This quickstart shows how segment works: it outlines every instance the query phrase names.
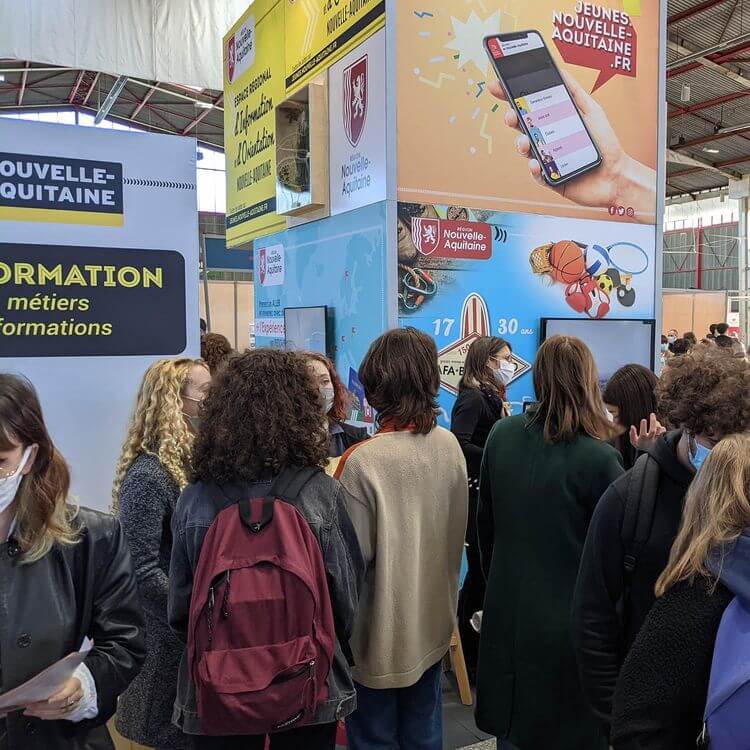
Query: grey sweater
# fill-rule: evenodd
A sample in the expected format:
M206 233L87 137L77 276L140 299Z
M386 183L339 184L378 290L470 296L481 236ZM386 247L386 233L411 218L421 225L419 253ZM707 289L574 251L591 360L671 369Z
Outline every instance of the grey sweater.
M126 738L147 746L161 750L186 750L193 745L171 722L176 690L177 674L183 647L167 625L167 602L169 586L169 566L172 546L171 519L179 493L178 486L156 456L142 455L133 462L122 483L119 494L121 524L128 541L135 568L141 604L146 619L147 659L140 674L120 699L116 723L118 731Z

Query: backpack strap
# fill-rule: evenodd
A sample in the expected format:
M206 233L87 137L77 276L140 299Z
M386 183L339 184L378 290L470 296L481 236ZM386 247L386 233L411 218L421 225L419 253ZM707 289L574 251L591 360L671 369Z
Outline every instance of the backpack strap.
M298 467L290 466L282 469L269 491L269 496L273 498L279 497L293 502L299 495L302 489L313 476L323 470L318 467Z
M631 586L639 557L650 535L657 495L660 471L658 463L648 453L637 458L631 473L625 507L621 536L625 553L623 561L626 598Z
M322 470L317 467L285 467L274 482L269 492L271 502L277 497L290 501L294 501L308 481L316 474ZM345 630L337 612L332 607L336 635L341 647L342 652L350 667L355 667L355 662L348 639L344 636Z

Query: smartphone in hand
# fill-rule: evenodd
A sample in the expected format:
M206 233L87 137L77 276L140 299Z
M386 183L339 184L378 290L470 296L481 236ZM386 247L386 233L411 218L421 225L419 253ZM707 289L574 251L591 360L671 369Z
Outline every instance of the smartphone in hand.
M517 114L520 125L531 142L532 152L540 165L545 181L552 186L560 185L599 166L601 155L584 122L540 33L534 30L491 35L484 39L484 46L509 102Z

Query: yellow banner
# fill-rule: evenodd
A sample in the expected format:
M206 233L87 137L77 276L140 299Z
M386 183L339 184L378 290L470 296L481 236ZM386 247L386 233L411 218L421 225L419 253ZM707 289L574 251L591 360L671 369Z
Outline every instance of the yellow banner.
M232 247L247 243L256 237L269 234L285 227L285 220L276 214L276 174L275 107L284 99L284 49L280 41L284 35L284 8L281 0L256 0L223 38L224 70L224 122L227 187L226 191L227 209L226 214L227 246Z
M372 33L383 26L385 17L385 0L285 0L285 13L286 87L288 92L298 87L335 62Z

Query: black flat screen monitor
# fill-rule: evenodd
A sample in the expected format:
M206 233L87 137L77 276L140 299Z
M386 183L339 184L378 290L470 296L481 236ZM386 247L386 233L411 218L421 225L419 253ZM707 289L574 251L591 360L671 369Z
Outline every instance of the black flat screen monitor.
M284 308L285 328L285 349L290 350L296 350L311 351L326 355L328 350L326 330L327 306L317 306L314 307Z
M584 341L593 353L598 368L600 381L605 382L622 366L633 363L642 365L650 369L654 370L655 338L655 321L651 319L620 320L608 319L599 320L575 318L542 318L541 323L541 341L556 335L568 335L577 337Z

